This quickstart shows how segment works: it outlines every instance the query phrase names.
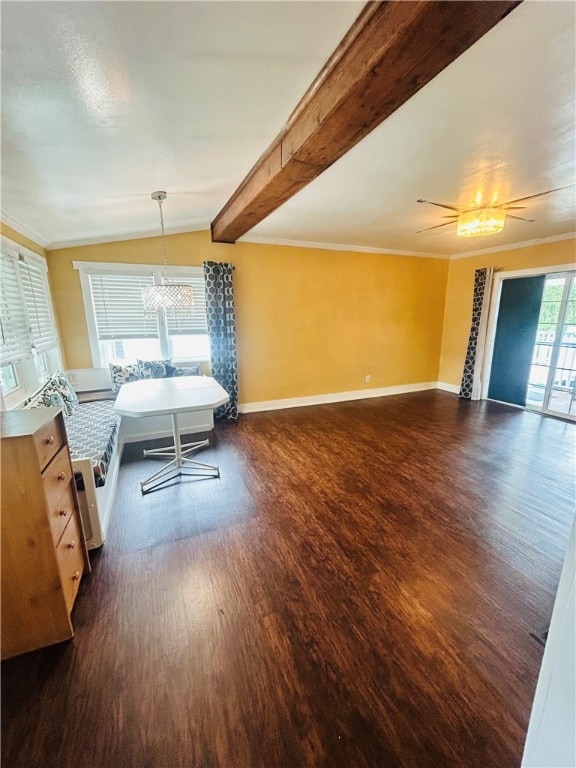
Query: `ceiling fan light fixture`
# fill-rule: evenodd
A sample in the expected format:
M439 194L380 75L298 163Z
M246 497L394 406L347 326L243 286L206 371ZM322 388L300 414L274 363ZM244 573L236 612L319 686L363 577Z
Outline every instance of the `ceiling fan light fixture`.
M497 233L503 230L505 222L506 210L502 208L494 207L488 207L475 210L462 212L458 217L457 226L457 235L463 237L470 237L493 234Z
M159 204L164 264L164 269L160 284L151 285L143 289L142 296L145 312L156 312L161 309L191 310L194 306L194 293L191 285L170 283L167 276L167 268L166 245L162 204L168 195L163 191L156 191L151 194L151 198Z

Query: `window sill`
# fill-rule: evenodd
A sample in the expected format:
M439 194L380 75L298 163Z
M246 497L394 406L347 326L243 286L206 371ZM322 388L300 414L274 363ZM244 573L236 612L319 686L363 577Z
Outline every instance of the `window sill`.
M5 410L13 410L21 408L29 397L24 388L20 387L17 389L9 392L3 395L4 406Z
M179 367L185 367L191 365L206 363L210 363L210 357L197 357L192 359L188 358L184 359L176 358L172 358L172 365Z

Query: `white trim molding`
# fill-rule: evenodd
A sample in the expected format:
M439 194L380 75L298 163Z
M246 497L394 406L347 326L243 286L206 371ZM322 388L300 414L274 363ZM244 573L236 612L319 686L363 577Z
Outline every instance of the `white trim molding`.
M526 276L535 276L554 273L561 273L572 272L576 268L576 264L572 263L573 264L567 264L526 268L522 269L496 272L494 276L494 282L503 280L504 279L521 277Z
M370 389L324 394L295 398L239 404L238 408L241 413L249 413L283 409L366 399L436 389L441 390L455 394L459 394L459 386L443 382L426 382L420 383ZM75 390L81 392L111 389L111 385L109 369L105 368L93 369L68 369L66 373Z
M61 250L69 248L129 241L139 239L145 239L159 236L158 230L146 230L120 234L66 241L60 241L52 242L46 246L47 250ZM210 221L202 219L200 223L186 225L179 227L166 228L165 232L167 236L172 235L201 231L210 231Z
M459 394L460 390L460 386L451 384L446 382L442 382L438 381L437 384L437 388L440 390L455 394Z
M378 388L323 394L293 398L247 403L238 403L238 411L245 414L259 412L342 402L381 397L435 389L438 389L438 382L434 381Z
M34 229L12 216L3 209L0 209L0 222L32 241L37 245L47 250L49 241Z
M27 260L31 260L36 264L41 267L46 275L48 271L46 257L45 257L14 241L4 234L0 234L0 242L3 252L9 254L17 259L21 256L25 256Z
M449 260L450 254L418 252L356 245L350 244L330 243L310 241L302 241L253 235L246 235L239 239L237 243L250 243L268 245L275 245L291 247L353 252L351 253L368 253L399 256L406 256Z
M454 260L495 253L503 251L515 250L538 245L562 241L576 238L576 232L572 232L563 234L505 245L502 245L489 248L457 253L452 255L449 259Z
M125 263L104 261L98 262L82 261L74 260L72 263L74 269L82 272L91 273L106 273L115 272L141 274L151 274L155 271L165 272L169 275L189 275L193 277L202 277L204 274L202 266L174 265L165 266L161 264L133 263Z

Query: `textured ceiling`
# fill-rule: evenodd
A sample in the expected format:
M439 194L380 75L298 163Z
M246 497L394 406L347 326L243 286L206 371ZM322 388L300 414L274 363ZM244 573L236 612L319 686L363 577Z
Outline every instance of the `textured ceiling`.
M8 223L48 245L107 240L158 232L158 210L148 195L155 189L166 189L165 218L168 231L206 228L276 133L363 5L351 2L239 2L3 2L2 8L2 217ZM564 235L575 230L575 187L528 202L523 215L535 222L508 221L502 234L468 240L456 237L454 225L418 234L419 229L441 223L448 211L416 203L418 197L458 205L472 205L478 194L501 201L575 183L575 3L526 1L331 168L254 229L244 239L313 243L442 255Z

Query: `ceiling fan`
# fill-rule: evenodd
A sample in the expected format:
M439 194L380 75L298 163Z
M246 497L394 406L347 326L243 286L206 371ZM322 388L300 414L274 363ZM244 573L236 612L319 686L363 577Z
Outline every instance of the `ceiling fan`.
M417 203L426 203L453 211L456 213L442 217L450 220L418 231L419 233L440 228L457 222L457 235L467 237L497 233L503 229L506 217L523 221L531 222L535 221L509 213L513 210L522 210L527 206L519 206L515 204L568 188L562 187L497 204L491 203L468 208L421 199L417 199Z

